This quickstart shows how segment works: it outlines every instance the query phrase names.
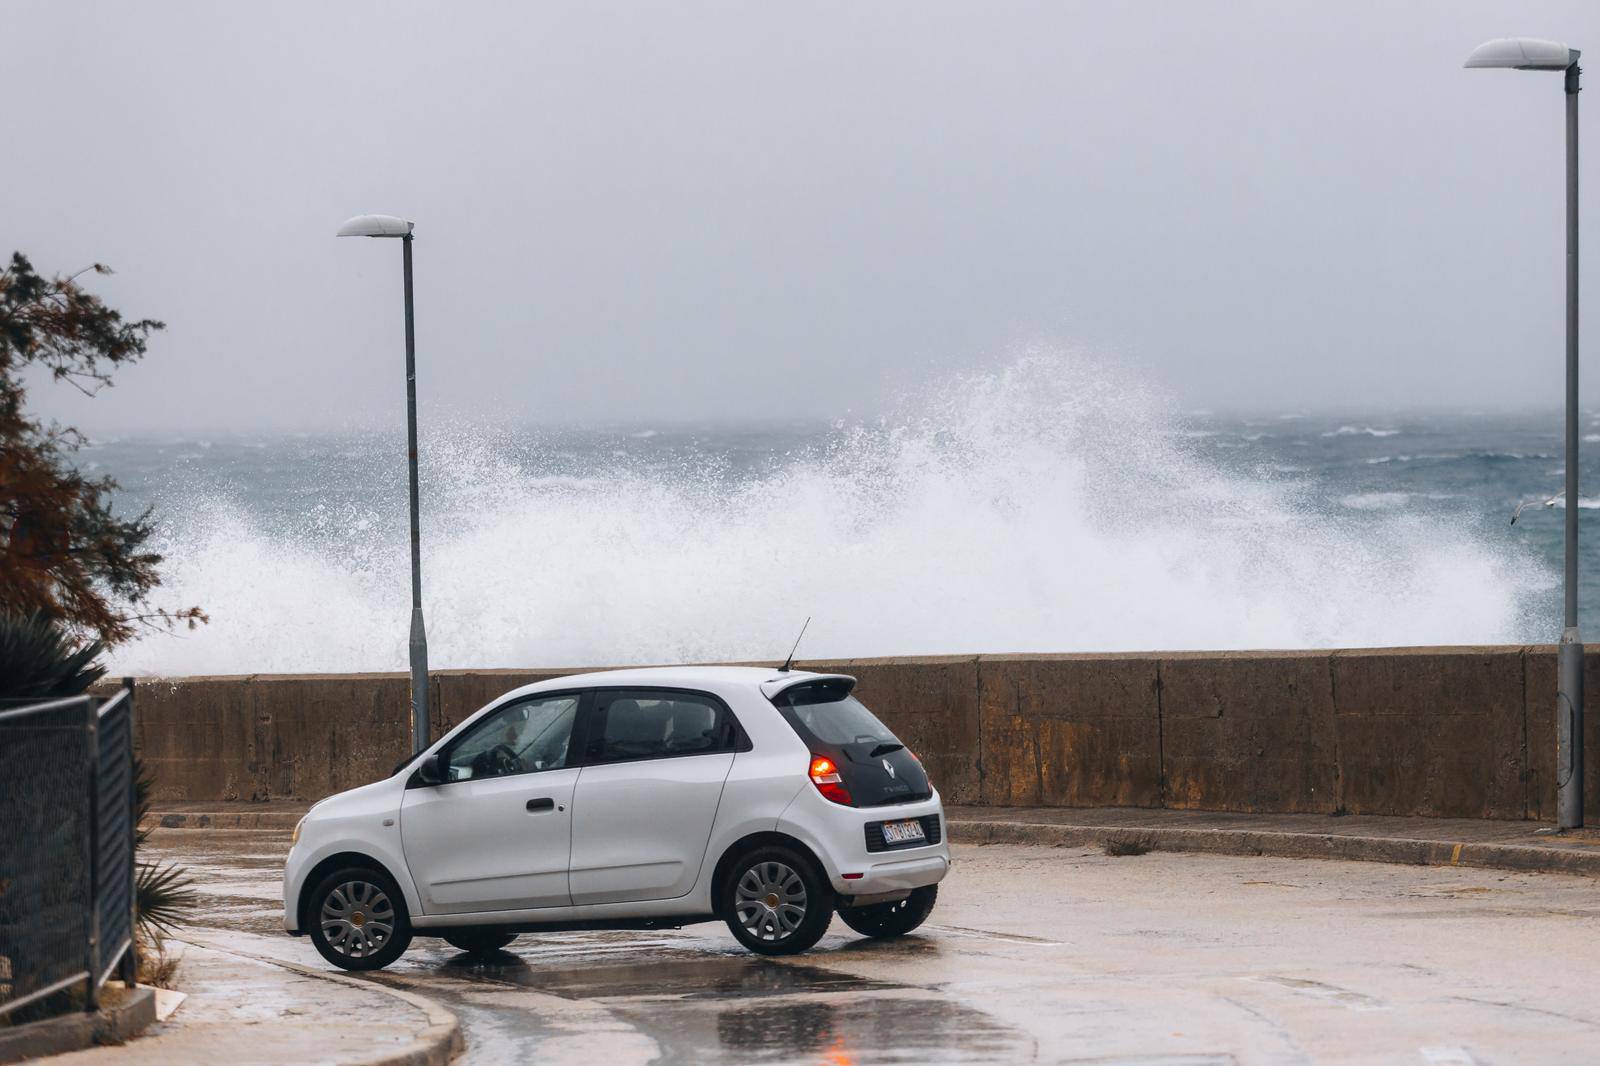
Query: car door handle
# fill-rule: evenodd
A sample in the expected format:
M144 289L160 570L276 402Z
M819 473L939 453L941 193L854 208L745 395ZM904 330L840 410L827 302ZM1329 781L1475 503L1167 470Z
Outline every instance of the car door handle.
M555 803L552 798L541 798L529 799L526 803L526 810L530 812L545 811L554 809Z

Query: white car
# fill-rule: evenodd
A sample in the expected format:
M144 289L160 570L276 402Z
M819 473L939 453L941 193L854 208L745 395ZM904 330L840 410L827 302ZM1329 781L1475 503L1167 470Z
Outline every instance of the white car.
M745 667L678 667L614 671L561 678L516 689L483 708L384 780L336 795L316 804L296 828L284 875L285 927L293 935L309 934L324 959L347 970L379 969L398 958L415 935L438 936L464 952L496 952L524 931L608 928L655 929L722 919L744 947L765 954L796 954L816 944L836 911L851 929L871 937L902 936L926 920L950 864L941 803L919 760L852 694L853 677Z

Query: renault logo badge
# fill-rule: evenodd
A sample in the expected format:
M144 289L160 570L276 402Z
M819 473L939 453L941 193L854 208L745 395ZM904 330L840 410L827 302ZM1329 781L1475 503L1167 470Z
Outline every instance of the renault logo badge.
M882 765L891 778L897 777L896 772L892 764L886 759L882 760Z

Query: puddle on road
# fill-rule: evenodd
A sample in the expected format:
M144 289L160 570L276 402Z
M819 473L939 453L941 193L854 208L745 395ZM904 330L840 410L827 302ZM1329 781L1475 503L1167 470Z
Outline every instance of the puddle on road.
M549 994L570 998L703 1000L708 999L735 999L802 994L877 991L898 986L809 965L779 963L764 959L684 952L680 958L648 959L630 963L575 966L552 969L530 965L519 957L514 963L500 964L481 962L452 970L468 969L494 979L513 982Z
M524 987L541 993L599 1005L656 1042L664 1062L785 1064L954 1063L1031 1061L1037 1051L1034 1039L930 988L858 976L802 961L781 961L696 945L694 938L649 937L631 942L612 933L569 934L545 944L532 936L490 960L472 960L444 949L416 959L409 973ZM885 959L912 957L936 946L923 937L880 946Z
M1021 1062L1033 1059L1036 1049L1033 1040L976 1011L939 998L865 997L839 1002L808 1002L754 1006L719 1012L716 1017L716 1042L728 1062L927 1063ZM696 1048L710 1046L699 1029L687 1028L671 1042L683 1061L693 1061Z

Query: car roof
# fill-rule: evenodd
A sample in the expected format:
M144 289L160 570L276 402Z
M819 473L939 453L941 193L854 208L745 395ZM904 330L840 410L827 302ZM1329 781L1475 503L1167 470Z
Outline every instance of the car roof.
M584 673L554 678L518 688L497 699L496 704L506 698L545 691L607 687L655 687L716 689L747 687L757 689L769 698L777 693L798 683L827 678L844 679L854 683L847 675L817 673L797 670L781 671L774 667L724 666L667 666L659 667L625 668Z

